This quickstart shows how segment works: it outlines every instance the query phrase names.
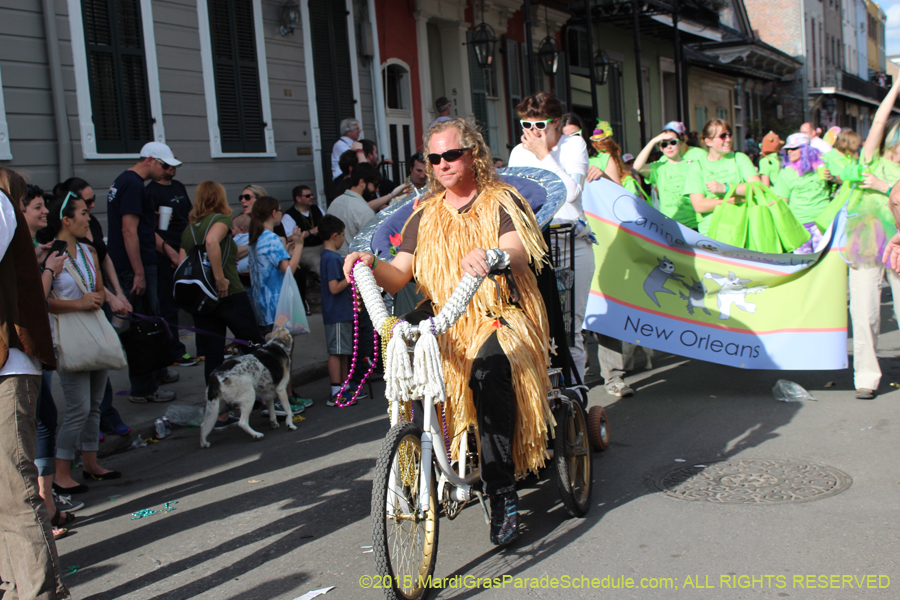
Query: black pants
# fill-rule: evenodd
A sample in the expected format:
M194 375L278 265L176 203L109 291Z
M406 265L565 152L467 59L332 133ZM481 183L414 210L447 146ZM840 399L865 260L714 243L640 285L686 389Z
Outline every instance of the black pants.
M513 386L511 365L500 344L497 333L493 333L480 348L473 362L469 385L473 393L473 402L475 407L481 446L481 477L483 484L483 492L490 496L515 490L515 469L512 452L517 409L515 393ZM418 309L403 316L408 323L416 324L434 315L430 303L423 303Z
M174 274L175 268L166 256L157 252L158 268L158 274L157 295L161 317L171 324L178 326L179 310L173 295ZM170 346L173 359L181 359L187 351L178 334L177 330L173 330L173 336L170 342Z
M242 292L237 294L229 295L222 299L212 313L204 315L194 315L194 322L197 328L215 335L209 336L197 335L204 337L205 357L204 365L205 373L205 379L208 383L211 373L224 362L224 353L226 328L230 329L236 339L263 344L263 338L258 327L255 316L246 292ZM243 351L247 347L241 346Z
M469 385L473 392L473 400L476 411L481 444L481 475L484 493L490 496L515 490L515 471L512 453L512 447L516 418L516 399L513 387L511 365L500 344L496 332L485 341L473 362Z

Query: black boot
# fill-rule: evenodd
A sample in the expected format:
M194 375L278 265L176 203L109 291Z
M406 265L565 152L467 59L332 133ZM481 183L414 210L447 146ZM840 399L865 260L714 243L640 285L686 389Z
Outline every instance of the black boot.
M508 545L517 539L519 534L519 516L517 512L517 505L518 497L515 491L490 496L491 514L490 537L492 544L499 546Z

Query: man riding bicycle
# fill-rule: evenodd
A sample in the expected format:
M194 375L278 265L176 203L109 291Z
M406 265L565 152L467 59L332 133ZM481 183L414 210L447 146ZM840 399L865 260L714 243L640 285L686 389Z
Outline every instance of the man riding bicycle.
M446 428L454 440L471 425L477 425L481 444L481 478L491 502L491 543L506 546L518 537L516 478L544 466L548 428L553 421L546 398L550 385L547 373L549 338L546 310L529 263L540 271L547 250L533 212L515 189L502 181L493 169L490 151L478 130L461 118L437 123L426 136L428 191L404 226L399 252L390 263L379 263L371 253L350 253L343 268L347 277L358 259L372 267L377 284L389 293L396 293L414 277L426 300L423 307L434 315L444 305L463 275L487 276L486 249L499 248L510 256L511 276L495 278L497 285L482 285L458 323L439 339L447 397L444 410ZM460 458L454 446L453 459Z

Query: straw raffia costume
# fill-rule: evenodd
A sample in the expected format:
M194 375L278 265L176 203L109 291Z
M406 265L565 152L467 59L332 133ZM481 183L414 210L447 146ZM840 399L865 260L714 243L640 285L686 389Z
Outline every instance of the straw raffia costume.
M507 421L514 411L516 422L500 424L510 430L515 475L522 476L544 465L548 425L552 420L547 401L549 382L547 374L549 337L546 310L533 273L529 270L514 280L519 293L518 303L513 304L506 279L499 276L500 300L495 285L490 280L482 284L466 312L450 330L439 338L447 395L445 418L449 435L454 438L478 421L472 388L482 379L481 403L489 417L481 415L482 477L488 494L510 491L514 480L509 455L510 440L503 436L497 453L497 436L484 429L497 429L497 421ZM444 192L423 201L404 228L403 247L413 243L413 274L422 292L438 312L450 296L464 274L460 263L462 258L475 248L488 249L498 247L501 233L501 210L508 214L532 264L540 270L547 249L531 208L511 186L498 182L483 190L461 212L446 201ZM478 367L473 378L473 362L483 366L484 348L494 347L493 354L503 362L505 371L512 379L502 390L491 368ZM510 472L492 486L491 475L498 466L487 464L498 457ZM454 459L458 453L458 444L451 443ZM418 220L418 232L411 226ZM504 365L507 358L512 371Z

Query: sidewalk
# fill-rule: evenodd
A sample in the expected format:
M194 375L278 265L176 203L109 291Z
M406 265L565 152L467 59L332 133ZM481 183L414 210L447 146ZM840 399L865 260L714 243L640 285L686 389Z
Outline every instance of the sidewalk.
M163 416L169 407L175 405L189 405L205 407L206 388L204 378L204 363L200 362L192 367L171 367L180 373L180 381L162 387L177 393L176 401L165 403L136 404L130 401L127 370L109 373L114 394L114 404L125 422L133 431L127 436L106 435L100 445L99 456L106 456L127 450L136 438L155 437L154 421ZM295 337L293 356L293 384L295 388L316 380L327 377L327 356L325 346L324 326L321 313L317 312L308 316L311 332L306 335ZM58 377L54 377L53 396L59 410L59 421L61 424L65 411L65 401ZM182 331L182 340L190 354L195 355L195 334ZM182 318L190 318L182 312ZM314 398L317 402L325 398Z

